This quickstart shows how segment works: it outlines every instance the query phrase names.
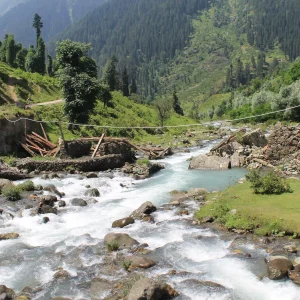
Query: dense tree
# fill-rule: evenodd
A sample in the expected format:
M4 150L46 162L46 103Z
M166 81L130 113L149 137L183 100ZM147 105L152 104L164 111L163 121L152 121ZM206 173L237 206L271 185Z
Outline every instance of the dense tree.
M20 69L25 70L26 70L25 66L26 58L28 51L26 48L21 48L23 49L19 50L16 56L16 64Z
M37 72L41 74L45 74L46 70L46 62L45 51L46 51L44 42L42 38L40 36L38 39L36 52L35 63L35 72Z
M137 92L137 87L136 83L135 78L132 78L130 88L130 94L136 94Z
M36 64L35 62L36 56L36 52L33 45L32 44L29 48L26 58L25 63L25 70L28 72L35 72L35 68Z
M53 60L51 55L47 55L48 62L47 67L47 73L49 76L53 76Z
M119 85L118 82L118 73L116 67L116 65L118 61L116 57L114 55L108 62L106 68L104 76L104 81L108 86L110 91L112 91L117 90Z
M123 96L124 96L128 97L129 95L129 79L126 67L125 67L122 74L122 88Z
M56 60L58 69L57 74L63 93L65 99L64 112L68 117L70 122L87 122L89 117L89 113L94 107L97 97L101 90L100 84L96 77L88 75L91 74L97 75L93 72L96 68L96 63L87 58L87 54L90 49L90 45L81 43L73 42L69 40L66 40L58 43Z
M5 46L5 60L8 65L13 66L16 58L16 54L15 43L14 36L12 35L8 35L7 39L5 41L6 45Z
M41 36L41 30L43 27L43 22L41 21L41 17L36 13L34 16L33 26L36 30L36 43L38 48L38 43L39 39Z
M161 98L154 102L154 105L157 111L158 117L160 121L160 126L163 127L166 120L170 117L172 105L171 104L167 99Z
M184 116L184 113L179 101L179 98L178 98L176 90L174 90L173 95L173 108L176 113L182 116Z

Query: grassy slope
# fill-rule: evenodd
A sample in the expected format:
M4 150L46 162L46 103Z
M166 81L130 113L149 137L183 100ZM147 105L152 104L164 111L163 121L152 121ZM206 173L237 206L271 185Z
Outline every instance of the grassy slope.
M34 103L49 101L54 100L61 98L61 94L57 84L57 79L47 76L43 76L39 74L35 73L28 73L18 69L11 68L7 64L0 62L0 105L3 104L9 105L10 104L14 104L16 100L21 102L25 102L29 96Z
M90 117L89 124L100 126L135 127L138 126L159 126L159 120L156 111L153 106L138 104L126 97L123 97L120 92L113 92L113 107L104 108L102 102L98 101L96 106ZM65 124L63 128L66 140L82 136L100 136L102 132L106 132L107 135L119 136L132 138L137 142L143 142L152 141L153 143L164 144L168 144L172 141L173 135L179 135L184 134L188 130L187 128L179 129L173 129L167 130L166 134L162 135L153 135L153 130L148 131L141 129L134 130L116 129L108 129L83 127L78 131L70 132ZM46 121L47 120L59 120L67 122L67 120L63 114L63 105L52 105L54 106L34 107L33 111L38 119ZM170 117L164 125L192 124L196 122L188 117L181 117L174 113ZM59 135L59 131L56 125L48 125L47 130L51 138L55 143L57 140Z
M279 232L296 233L300 236L300 189L299 180L290 180L290 182L293 193L287 193L280 195L258 195L253 193L249 182L242 184L232 186L224 191L217 194L211 194L208 199L207 204L196 213L196 217L200 219L208 215L216 217L219 222L229 229L243 229L254 230L254 232L261 235L270 234L273 232ZM234 216L229 212L235 208L238 213Z

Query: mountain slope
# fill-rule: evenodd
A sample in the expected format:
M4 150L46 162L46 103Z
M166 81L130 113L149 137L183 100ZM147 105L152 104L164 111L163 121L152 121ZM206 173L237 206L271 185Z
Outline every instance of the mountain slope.
M34 14L37 13L41 16L44 26L42 30L42 34L45 41L50 39L64 30L69 26L84 16L90 11L103 4L106 0L50 0L28 0L24 3L21 3L10 10L1 17L0 18L0 39L2 39L7 32L15 35L15 39L27 47L31 44L35 44L35 34L32 25Z
M0 16L4 15L7 12L14 7L21 3L28 1L29 0L1 0L0 3Z

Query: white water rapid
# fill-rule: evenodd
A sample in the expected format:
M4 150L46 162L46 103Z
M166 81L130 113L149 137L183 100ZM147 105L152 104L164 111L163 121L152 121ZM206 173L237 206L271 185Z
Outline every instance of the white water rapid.
M103 249L103 238L109 232L125 232L142 243L147 243L153 252L149 256L157 261L157 265L142 274L152 277L175 270L179 273L166 279L181 294L178 299L191 299L195 300L214 299L273 300L300 300L300 289L290 281L271 281L266 278L260 280L259 276L263 274L265 252L248 243L242 246L242 250L251 254L252 258L234 255L230 246L232 240L224 238L217 232L191 225L190 216L177 216L175 210L159 210L154 213L155 224L138 222L123 229L112 229L111 225L114 220L128 216L144 202L150 201L158 207L170 201L169 191L174 190L185 190L196 187L202 187L212 191L222 189L244 176L245 170L215 171L189 171L187 159L194 155L208 152L213 143L208 143L201 149L193 149L191 153L177 154L162 161L166 165L166 169L149 179L138 182L120 173L99 173L99 178L89 179L79 176L68 176L63 179L45 180L36 177L33 183L43 185L51 183L67 195L64 199L67 203L66 208L59 209L58 215L49 214L50 222L42 225L42 215L31 217L28 210L23 213L23 217L5 221L0 227L0 233L15 232L21 234L18 240L0 241L0 283L20 292L26 285L33 288L41 286L41 291L35 294L34 299L50 299L56 296L62 296L74 299L90 299L85 283L97 276L111 280L125 276L125 271L113 274L107 272L100 267L105 255L98 249ZM68 207L68 201L76 196L85 199L86 184L100 191L101 197L95 198L99 203L91 203L86 207ZM61 282L53 282L53 276L59 266L71 273L71 278ZM201 286L191 279L214 282L223 286ZM197 207L196 203L189 203L189 209L192 213ZM98 299L103 299L106 295L102 293Z

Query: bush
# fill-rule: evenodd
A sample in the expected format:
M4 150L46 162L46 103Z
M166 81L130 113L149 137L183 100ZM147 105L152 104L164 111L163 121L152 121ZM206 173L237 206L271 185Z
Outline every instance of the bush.
M120 247L119 243L115 242L110 242L112 243L107 243L107 249L111 252L118 251Z
M136 163L139 165L149 165L150 163L150 161L148 159L144 158L140 159L138 159Z
M13 185L6 185L8 186L4 186L4 188L2 190L2 194L7 200L12 201L17 201L21 199L20 190L19 188Z
M128 272L131 265L131 261L124 261L123 264L122 263L124 269Z
M34 184L31 180L27 180L29 181L25 181L24 183L18 185L17 187L22 191L34 191L35 187Z
M268 172L264 174L263 174L259 171L255 170L251 170L246 176L247 180L251 183L251 188L253 188L255 194L266 194L270 195L273 194L277 194L277 195L289 192L292 192L291 188L289 184L286 179L280 176L276 173L273 171Z

